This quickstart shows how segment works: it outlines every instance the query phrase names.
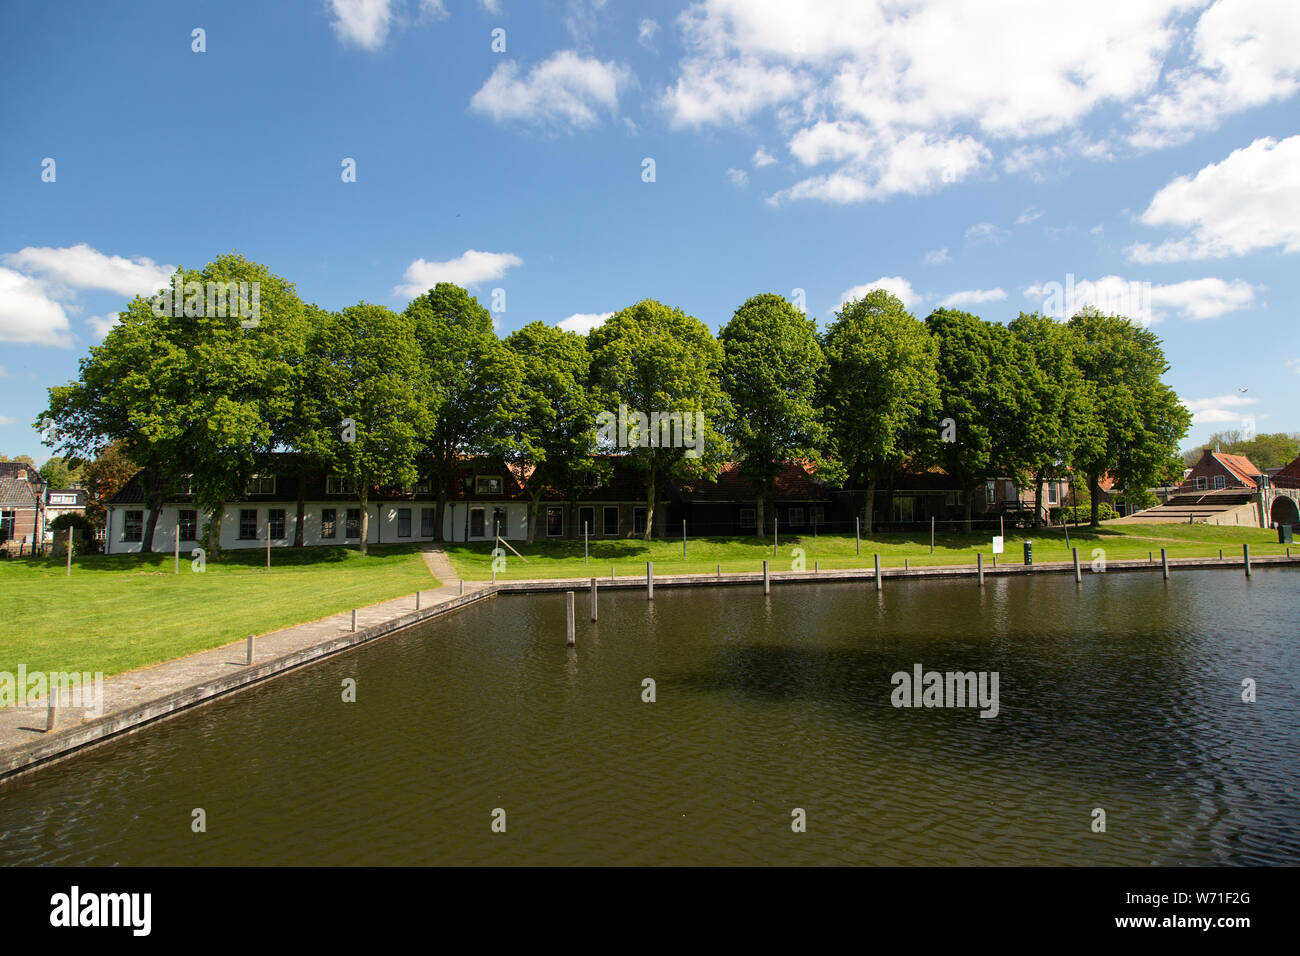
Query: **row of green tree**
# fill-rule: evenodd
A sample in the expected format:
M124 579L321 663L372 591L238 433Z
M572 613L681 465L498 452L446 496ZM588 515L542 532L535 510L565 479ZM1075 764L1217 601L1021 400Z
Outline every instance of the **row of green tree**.
M260 321L246 329L238 316L156 314L149 300L138 296L119 315L120 323L81 361L77 380L51 389L42 421L49 442L75 458L93 456L107 444L146 469L147 549L162 500L191 480L198 505L217 519L277 451L297 451L309 466L352 480L366 525L370 488L429 482L436 496L439 535L454 467L465 454L499 455L515 468L530 499L530 540L542 495L551 488L570 493L608 469L595 428L601 411L702 413L706 426L702 456L662 444L625 450L647 483L647 537L653 534L656 493L666 479L710 478L729 460L738 460L766 509L783 463L794 458L814 463L820 478L861 492L869 531L875 490L904 464L939 465L964 489L968 522L975 489L989 476L1018 476L1038 484L1072 471L1086 476L1095 503L1098 478L1108 473L1127 486L1145 487L1172 475L1190 416L1161 377L1168 367L1156 336L1124 318L1085 312L1064 323L1032 313L1004 325L945 308L920 321L895 297L879 289L844 305L826 331L780 295L758 294L741 305L715 338L703 321L650 299L627 307L584 336L536 321L500 339L488 312L461 287L441 282L399 312L365 302L333 312L302 302L291 283L235 253L197 270L180 270L184 282L260 282Z

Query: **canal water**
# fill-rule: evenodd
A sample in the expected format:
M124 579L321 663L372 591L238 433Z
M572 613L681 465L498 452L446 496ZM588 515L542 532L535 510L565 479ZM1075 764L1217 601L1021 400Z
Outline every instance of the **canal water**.
M1249 581L1238 572L1121 573L990 579L981 593L972 580L888 582L883 595L862 584L718 588L602 593L599 624L588 623L587 594L577 595L578 646L565 648L563 595L505 596L277 680L0 787L0 864L1300 864L1300 574L1259 568ZM894 707L895 676L918 666L924 671L998 673L998 707ZM356 680L356 702L342 701L347 679ZM202 808L207 832L193 832L194 810ZM1242 702L1246 679L1255 681L1255 703Z

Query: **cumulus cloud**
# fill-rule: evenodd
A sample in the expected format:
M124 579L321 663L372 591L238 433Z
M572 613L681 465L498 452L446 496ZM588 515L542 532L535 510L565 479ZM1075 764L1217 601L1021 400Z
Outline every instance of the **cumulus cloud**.
M69 248L25 247L18 252L0 256L5 265L28 274L35 274L47 282L72 289L103 289L127 296L152 293L168 284L177 267L170 265L159 265L147 257L128 258L106 255L82 242Z
M1043 216L1043 210L1035 206L1031 206L1020 213L1014 222L1018 225L1030 224Z
M108 333L111 328L119 323L118 313L109 313L103 316L91 316L86 319L86 324L91 327L93 338L97 341L102 340Z
M1181 403L1192 412L1194 424L1204 424L1242 421L1246 408L1258 404L1258 399L1238 394L1225 394L1219 396L1189 400L1185 400Z
M748 183L748 174L744 169L736 168L729 168L726 173L728 179L733 185L744 188Z
M944 247L939 249L927 251L924 256L924 261L928 264L934 265L944 263L950 261L950 258L947 247Z
M557 327L564 330L584 334L601 325L615 313L611 312L601 313L576 313L558 322Z
M583 128L597 125L603 112L614 116L618 109L618 90L631 81L631 74L626 68L615 63L583 57L572 51L561 51L522 74L517 63L510 61L500 64L470 100L470 109L486 115L499 122L512 120L561 128Z
M654 20L650 18L644 18L639 21L638 28L638 43L650 51L658 53L654 44L655 38L660 30L659 24Z
M873 289L883 289L898 298L906 308L910 309L921 302L923 297L915 292L910 282L901 276L880 277L873 282L866 283L849 288L840 294L840 301L836 309L851 301L862 298L865 294Z
M967 290L951 293L938 303L939 307L948 308L965 305L979 304L1007 299L1007 294L1001 287L987 290Z
M1040 300L1039 309L1045 314L1065 319L1089 305L1104 313L1122 315L1144 324L1160 320L1171 314L1192 321L1212 318L1251 307L1255 300L1256 288L1247 282L1210 277L1170 284L1156 284L1109 275L1096 280L1077 280L1070 274L1064 283L1054 281L1034 284L1023 290L1026 298Z
M1009 235L1008 231L990 222L983 222L970 226L965 233L965 239L967 243L974 245L989 243L998 243Z
M392 27L406 21L404 0L328 0L333 17L331 25L340 41L347 45L353 45L372 52L383 48ZM445 18L448 14L442 0L418 0L416 17L421 20L436 20ZM484 4L491 12L498 12L494 1Z
M1300 134L1280 141L1265 137L1233 152L1222 161L1202 168L1195 176L1178 177L1157 192L1140 219L1147 225L1181 227L1191 234L1153 246L1143 242L1128 249L1129 258L1139 263L1162 263L1227 257L1278 246L1286 253L1300 252Z
M70 347L75 343L69 327L68 316L63 306L49 296L43 283L33 278L7 268L0 267L0 341L19 343Z
M752 158L752 163L755 168L762 168L777 163L777 159L767 151L765 147L760 145L756 150Z
M523 259L511 253L494 253L470 249L458 257L442 262L430 262L421 258L412 262L403 274L407 282L394 288L394 294L413 298L422 294L440 282L449 282L466 288L482 282L503 278L509 268L523 266Z

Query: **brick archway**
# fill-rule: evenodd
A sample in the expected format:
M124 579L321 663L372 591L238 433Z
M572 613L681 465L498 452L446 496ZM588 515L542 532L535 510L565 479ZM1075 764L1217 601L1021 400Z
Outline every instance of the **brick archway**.
M1284 495L1280 495L1273 501L1270 511L1270 524L1274 526L1279 524L1294 526L1300 526L1300 508L1294 498Z

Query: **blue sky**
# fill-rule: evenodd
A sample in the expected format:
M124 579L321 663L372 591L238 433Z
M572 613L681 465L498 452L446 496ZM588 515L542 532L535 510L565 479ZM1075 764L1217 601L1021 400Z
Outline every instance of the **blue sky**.
M89 3L8 5L0 41L0 453L49 456L29 424L134 292L148 293L176 264L195 268L234 248L294 282L304 299L332 309L367 300L402 309L414 290L444 279L466 284L486 306L503 289L502 335L533 320L581 328L645 296L682 308L718 330L749 295L770 290L796 298L825 323L845 297L879 284L900 295L919 317L946 303L1004 322L1025 311L1089 303L1144 317L1162 338L1172 367L1167 379L1197 415L1187 445L1217 430L1300 431L1300 341L1294 304L1300 289L1300 4L1270 0L1096 0L1080 4L998 0L648 3L586 0L318 0L302 3ZM355 160L356 182L343 182L344 160Z

